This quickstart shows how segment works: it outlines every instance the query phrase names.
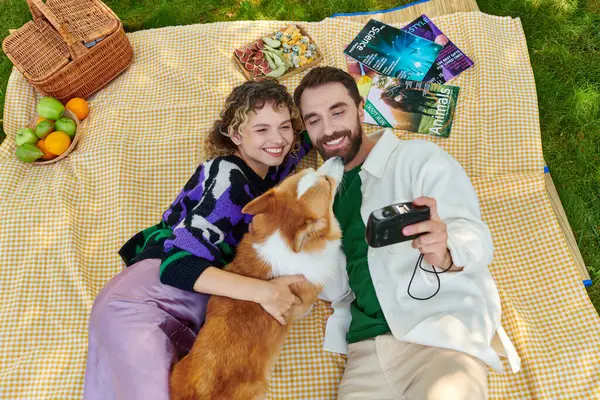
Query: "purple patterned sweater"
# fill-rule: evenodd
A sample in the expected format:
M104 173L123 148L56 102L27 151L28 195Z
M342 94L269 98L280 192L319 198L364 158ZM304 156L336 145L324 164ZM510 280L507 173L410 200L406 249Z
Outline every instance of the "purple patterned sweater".
M281 166L270 169L265 179L260 178L241 158L234 156L218 157L200 165L171 205L164 213L162 219L159 223L140 232L127 241L119 252L127 266L148 258L161 258L160 278L162 282L192 292L195 281L208 266L223 267L234 258L236 247L248 229L252 216L242 213L242 208L249 202L277 184L291 173L302 158L309 152L312 147L308 136L305 131L301 137L301 148L293 155L288 155Z

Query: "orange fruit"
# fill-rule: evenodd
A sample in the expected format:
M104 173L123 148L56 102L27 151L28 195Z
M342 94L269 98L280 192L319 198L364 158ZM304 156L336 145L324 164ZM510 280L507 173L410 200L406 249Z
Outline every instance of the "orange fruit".
M64 153L69 147L71 143L71 139L65 132L59 131L54 131L45 138L44 146L46 150L50 153L58 156Z
M41 117L39 117L35 124L36 126L41 122L45 120L49 120L48 119Z
M89 112L89 106L87 102L82 98L73 98L68 101L65 106L66 109L69 110L75 114L79 120L83 120L88 116Z
M56 157L57 156L49 152L48 151L45 147L45 139L40 139L36 144L39 149L43 151L44 155L39 159L44 160L50 160Z

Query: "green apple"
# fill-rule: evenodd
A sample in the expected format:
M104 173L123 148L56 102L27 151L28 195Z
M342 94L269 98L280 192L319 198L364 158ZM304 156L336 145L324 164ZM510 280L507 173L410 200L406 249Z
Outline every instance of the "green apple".
M39 139L38 138L32 129L28 128L22 128L17 131L15 138L15 142L17 146L20 146L27 143L33 144L37 143Z
M75 122L71 119L66 117L62 117L55 122L55 128L56 130L65 132L71 139L73 138L76 132L77 127Z
M53 98L49 97L44 97L38 102L37 109L39 116L51 120L56 120L60 118L64 112L65 108L61 102Z
M16 148L16 154L19 159L27 163L32 162L44 155L43 151L36 146L30 143L26 143L21 145Z
M44 138L50 134L50 133L54 131L54 124L52 121L46 120L41 120L37 125L35 129L35 133L39 139L46 139Z

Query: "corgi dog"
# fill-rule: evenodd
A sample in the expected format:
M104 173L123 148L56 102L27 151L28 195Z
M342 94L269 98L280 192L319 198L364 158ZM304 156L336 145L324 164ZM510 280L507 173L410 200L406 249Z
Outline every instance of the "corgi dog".
M244 213L253 215L252 230L246 234L238 246L234 260L224 268L229 272L264 280L269 280L280 276L302 274L307 281L290 285L290 290L303 301L292 308L287 325L282 325L258 304L219 296L212 296L208 302L206 320L189 354L174 366L170 379L171 400L257 400L266 398L269 375L275 363L292 322L309 312L327 281L339 274L337 270L344 267L340 227L333 213L333 204L336 191L343 174L343 162L338 158L327 160L319 170L306 169L287 178L277 186L249 203L243 209Z

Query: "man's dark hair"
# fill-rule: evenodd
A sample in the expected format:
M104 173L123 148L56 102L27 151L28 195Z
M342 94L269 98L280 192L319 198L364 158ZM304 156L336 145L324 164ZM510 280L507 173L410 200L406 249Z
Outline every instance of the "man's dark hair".
M358 106L363 99L360 94L356 83L352 76L346 72L340 69L327 66L322 67L316 67L308 72L294 91L294 101L297 107L299 107L301 97L305 89L317 87L332 82L338 82L344 85L357 106Z

